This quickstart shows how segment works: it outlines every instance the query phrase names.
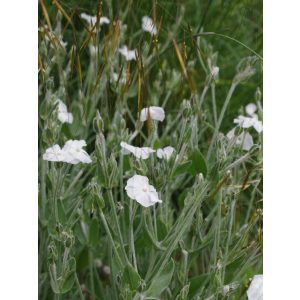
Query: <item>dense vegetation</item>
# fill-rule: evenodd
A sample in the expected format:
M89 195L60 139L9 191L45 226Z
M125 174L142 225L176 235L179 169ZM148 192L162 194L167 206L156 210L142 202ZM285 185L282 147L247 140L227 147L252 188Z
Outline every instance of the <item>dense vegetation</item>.
M246 291L254 275L262 273L262 132L253 126L242 126L232 121L240 115L247 116L246 106L250 103L256 104L256 121L262 120L262 2L258 0L152 1L87 1L52 1L40 0L39 6L39 295L41 299L247 299ZM55 144L62 146L69 140L85 140L89 163L48 161L42 155ZM125 189L127 180L136 174L146 176L155 188L162 202L149 207L144 207L129 197ZM169 146L175 149L169 159L161 159L153 152L148 159L137 159L134 154L126 155L120 145L121 141L139 147L149 147L155 150ZM142 109L151 106L164 107L165 119L161 122L152 120L149 115L145 123L139 120ZM157 29L156 35L142 29L142 16L151 16ZM134 59L128 61L118 50L125 45L136 50ZM62 101L72 115L72 120L62 121L58 98ZM248 150L239 137L245 137L248 132L254 140ZM97 16L95 24L83 18L82 14ZM109 24L99 24L104 15L110 20ZM227 138L227 133L234 128L234 138Z

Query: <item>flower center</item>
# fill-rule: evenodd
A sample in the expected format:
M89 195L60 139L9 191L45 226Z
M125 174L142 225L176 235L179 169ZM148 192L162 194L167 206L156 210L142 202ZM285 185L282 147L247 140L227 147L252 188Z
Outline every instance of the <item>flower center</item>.
M147 192L147 189L145 188L142 189L143 192Z

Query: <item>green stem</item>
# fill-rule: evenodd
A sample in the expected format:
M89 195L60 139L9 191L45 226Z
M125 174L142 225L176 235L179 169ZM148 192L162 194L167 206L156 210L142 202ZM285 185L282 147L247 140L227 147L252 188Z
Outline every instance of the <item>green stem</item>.
M208 161L210 157L215 143L218 136L220 127L222 123L224 116L229 104L230 100L237 85L234 83L232 83L224 103L218 120L217 125L215 129L214 134L211 141L208 151L207 157Z
M79 294L80 300L84 300L84 296L83 296L81 287L79 281L77 273L75 279Z
M100 217L102 221L107 234L110 241L112 247L115 253L115 255L120 266L123 266L123 262L120 257L116 247L112 236L109 228L105 217L102 210L100 210Z
M131 253L130 257L132 256L133 261L133 265L136 271L138 271L137 268L136 252L135 251L134 239L133 226L135 212L134 214L133 204L134 206L133 200L130 199L129 209L130 223L129 237L130 245L130 255Z
M190 226L193 220L193 216L195 213L198 207L201 205L202 201L202 196L206 193L207 187L208 186L204 186L201 190L201 192L197 195L195 199L191 200L192 205L190 209L189 209L184 218L180 224L179 230L176 230L174 235L167 248L165 252L158 261L153 270L149 276L148 280L151 280L155 274L159 274L163 269L169 260L172 253L180 240L186 231Z
M88 256L89 254L89 271L90 281L91 289L92 293L91 298L93 300L95 299L95 289L93 275L93 254L91 250L89 248Z
M201 109L201 108L203 104L205 96L209 88L209 85L207 84L205 85L200 98L198 110L199 110L200 113Z
M217 107L215 93L215 84L214 81L211 85L211 89L212 103L213 110L214 124L215 128L217 125Z
M236 199L233 200L231 204L230 215L230 219L228 233L225 249L223 264L222 274L221 278L222 282L222 286L224 284L225 276L225 272L228 259L228 255L229 247L231 240L232 231L235 214L235 209Z
M212 268L215 268L217 264L218 253L220 241L221 220L221 212L222 196L222 192L221 189L217 195L218 207L217 216L216 220L217 220L216 228L214 241L215 239L215 241L213 249L213 263Z
M129 261L124 248L124 244L120 227L119 222L117 215L116 209L113 197L112 191L110 188L108 191L110 205L112 210L112 214L114 223L117 229L117 234L119 241L121 250L124 257L124 260L129 263Z

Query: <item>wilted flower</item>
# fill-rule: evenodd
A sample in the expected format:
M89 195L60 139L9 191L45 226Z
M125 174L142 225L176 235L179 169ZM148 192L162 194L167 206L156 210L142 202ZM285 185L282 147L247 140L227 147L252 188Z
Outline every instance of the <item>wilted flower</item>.
M156 153L157 157L161 159L167 159L167 160L171 157L172 153L176 150L173 147L169 146L166 147L162 149L158 149Z
M136 60L136 51L137 51L136 49L132 50L130 50L126 47L128 46L123 46L123 47L118 49L119 53L120 53L124 56L127 61L134 60Z
M251 135L247 132L244 132L240 134L240 135L236 137L234 133L235 129L233 129L227 133L227 137L230 141L231 140L235 139L235 144L239 146L241 145L241 148L244 150L249 151L253 145L253 139Z
M43 160L51 161L55 162L64 161L65 157L64 150L63 152L59 145L56 144L50 147L51 148L46 149L46 151L43 155Z
M152 35L152 36L157 34L157 29L153 21L150 17L146 16L145 15L142 19L142 27L143 31L148 32Z
M163 121L165 117L165 113L163 108L161 107L154 106L150 106L150 107L142 109L140 115L140 121L144 122L145 121L148 119L148 116L152 119L154 120Z
M73 115L67 111L67 108L65 104L59 99L57 100L58 106L58 118L60 122L65 123L70 123L70 125L73 121Z
M255 275L247 291L247 295L249 300L263 300L263 275Z
M150 154L155 152L156 151L151 148L147 147L136 147L128 144L124 142L121 142L120 144L122 148L123 152L124 155L131 153L137 158L140 159L145 159L149 158Z
M91 163L92 161L90 157L87 153L87 152L82 148L86 146L86 142L83 140L70 140L65 143L65 144L62 150L63 151L65 152L65 162L73 164L77 164L81 162L84 163Z
M128 180L125 189L129 198L135 200L140 204L145 207L148 207L153 205L156 203L161 203L163 202L159 199L158 194L155 189L152 185L149 185L149 179L145 176L137 175L135 175L129 179Z

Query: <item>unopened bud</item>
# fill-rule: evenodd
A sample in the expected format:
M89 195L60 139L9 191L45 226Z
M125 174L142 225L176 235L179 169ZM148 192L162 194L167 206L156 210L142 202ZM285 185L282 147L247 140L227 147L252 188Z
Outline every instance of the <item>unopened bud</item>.
M184 118L188 118L191 115L192 111L190 101L186 100L183 100L182 104L181 105L182 114Z

